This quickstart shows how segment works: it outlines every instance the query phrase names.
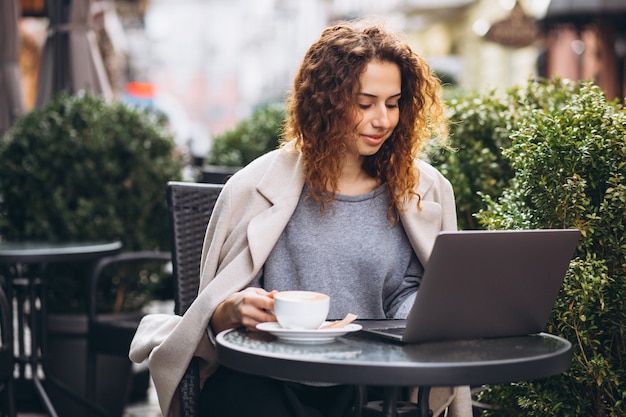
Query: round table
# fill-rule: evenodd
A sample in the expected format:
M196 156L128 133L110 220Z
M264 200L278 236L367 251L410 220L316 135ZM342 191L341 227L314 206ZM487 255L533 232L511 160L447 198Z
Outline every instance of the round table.
M50 416L56 417L57 414L40 380L39 372L45 375L45 365L46 351L45 347L47 314L45 294L46 268L49 263L59 263L91 261L120 252L122 245L120 241L107 242L0 242L0 274L6 277L7 295L11 303L15 299L17 319L17 328L14 332L17 337L17 351L15 357L20 373L20 377L24 379L26 366L29 365L31 379ZM35 266L24 275L24 265ZM30 342L26 337L26 329L30 330ZM26 345L30 346L27 353Z
M290 380L398 387L420 386L425 388L419 397L419 407L423 416L428 412L428 386L449 386L503 383L542 378L559 374L568 369L571 361L571 344L565 339L545 333L514 337L448 341L414 344L403 344L391 341L363 332L352 333L325 344L295 344L282 341L266 333L247 331L243 329L231 329L217 335L217 358L221 364L242 372ZM393 404L385 404L384 415L395 415ZM378 322L361 322L365 326L381 326ZM389 395L389 402L395 397Z

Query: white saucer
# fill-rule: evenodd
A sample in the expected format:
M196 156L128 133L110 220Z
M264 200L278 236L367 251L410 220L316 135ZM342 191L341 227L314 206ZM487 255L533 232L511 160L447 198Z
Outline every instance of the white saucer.
M282 327L276 322L264 322L266 323L261 323L256 326L258 330L269 332L280 339L286 341L293 343L306 344L312 344L327 343L332 341L337 337L344 335L348 333L358 331L362 329L361 325L352 323L342 328L314 329L313 330L297 329L287 329Z

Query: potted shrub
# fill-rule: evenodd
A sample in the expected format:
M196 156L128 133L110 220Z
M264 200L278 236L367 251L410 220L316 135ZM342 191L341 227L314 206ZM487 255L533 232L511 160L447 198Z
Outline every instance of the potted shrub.
M203 168L201 182L223 183L232 174L259 156L277 148L282 131L285 115L285 108L283 103L273 103L261 107L254 112L250 118L242 121L233 129L215 137L211 151Z
M7 240L79 241L122 240L124 251L145 250L169 250L169 229L165 190L167 180L181 180L183 161L163 120L154 114L119 103L112 103L91 94L72 96L61 94L53 99L46 107L26 114L0 139L0 236ZM49 265L47 282L48 308L52 314L75 323L85 331L87 265ZM172 289L171 283L152 280L138 280L129 278L110 282L99 296L101 311L123 311L136 310L163 288ZM73 365L68 368L74 376L83 374L74 367L82 361L75 356ZM52 319L49 326L53 333L58 323ZM55 369L62 371L64 365L54 362ZM85 384L78 381L78 388L82 389ZM54 340L50 340L49 347L54 348ZM70 340L76 341L76 335L71 335ZM75 415L69 411L61 415Z
M561 376L539 380L489 387L480 394L480 400L497 405L497 409L483 414L498 416L626 416L626 381L624 324L626 320L626 116L624 109L616 103L607 101L602 91L591 83L575 85L555 79L551 82L533 83L515 93L516 124L510 126L511 145L502 152L514 172L512 180L497 198L485 197L485 208L477 215L482 226L493 229L528 228L580 228L582 236L551 317L548 331L563 337L573 343L572 367Z

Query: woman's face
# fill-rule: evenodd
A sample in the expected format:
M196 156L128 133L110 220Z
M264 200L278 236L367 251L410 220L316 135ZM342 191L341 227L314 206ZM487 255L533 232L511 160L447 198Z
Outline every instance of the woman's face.
M372 61L367 66L360 78L360 91L357 97L356 116L354 121L356 125L356 140L346 142L348 154L360 158L375 154L392 134L399 121L399 109L398 104L401 94L401 74L398 65L390 62Z

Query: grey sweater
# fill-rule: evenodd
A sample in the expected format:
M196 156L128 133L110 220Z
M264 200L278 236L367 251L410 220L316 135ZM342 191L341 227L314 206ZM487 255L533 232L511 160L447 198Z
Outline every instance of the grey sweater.
M331 298L329 319L338 319L351 312L363 319L406 318L423 273L423 269L410 244L401 223L393 224L387 217L388 203L387 188L383 186L367 194L356 196L336 195L336 200L321 213L319 204L310 197L306 186L295 211L266 262L262 274L250 285L263 287L267 290L310 290L329 294Z

